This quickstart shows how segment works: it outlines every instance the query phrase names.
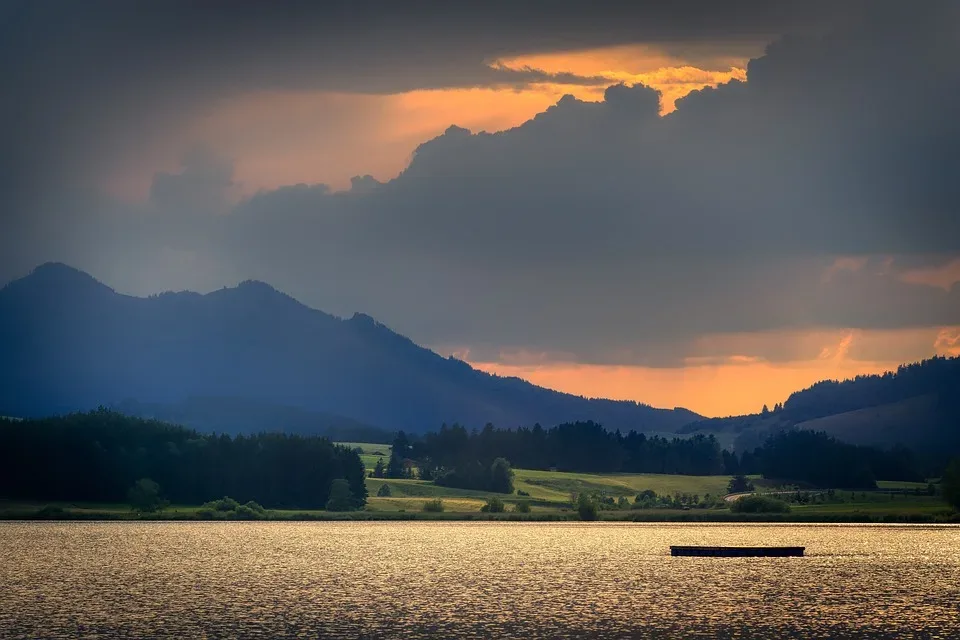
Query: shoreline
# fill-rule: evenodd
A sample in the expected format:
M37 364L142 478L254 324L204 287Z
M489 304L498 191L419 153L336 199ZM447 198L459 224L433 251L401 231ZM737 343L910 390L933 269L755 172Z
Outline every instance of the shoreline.
M334 512L316 511L267 511L263 517L253 519L222 516L211 517L191 512L170 511L155 513L139 513L128 511L89 509L69 509L43 507L0 509L0 521L83 521L226 522L316 522L374 521L395 522L416 521L483 522L583 522L575 511L561 511L520 513L449 512L445 513L369 511ZM960 524L960 512L945 510L941 513L916 513L897 511L874 513L852 511L845 513L734 513L724 510L693 512L652 513L648 512L600 512L597 522L676 523L791 523L824 524L843 523L860 524L895 523L918 524Z

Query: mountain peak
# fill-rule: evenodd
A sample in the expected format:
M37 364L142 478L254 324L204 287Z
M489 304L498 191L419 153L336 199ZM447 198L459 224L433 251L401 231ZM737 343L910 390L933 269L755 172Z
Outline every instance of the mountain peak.
M30 275L33 276L43 277L74 278L97 282L92 276L85 272L61 262L51 261L42 264L34 268Z
M272 293L279 293L279 291L267 283L259 280L249 279L239 283L236 288L240 290L253 291L260 291Z
M60 262L48 262L38 266L28 275L9 284L8 287L38 289L57 294L97 291L113 292L113 290L85 272Z

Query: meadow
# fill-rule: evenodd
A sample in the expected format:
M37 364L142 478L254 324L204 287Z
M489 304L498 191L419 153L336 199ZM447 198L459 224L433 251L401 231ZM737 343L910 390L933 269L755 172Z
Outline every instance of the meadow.
M346 447L353 450L359 449L363 452L359 454L364 465L368 471L374 469L378 459L382 458L385 465L388 462L392 451L392 446L388 444L381 444L357 442L337 442L336 444Z

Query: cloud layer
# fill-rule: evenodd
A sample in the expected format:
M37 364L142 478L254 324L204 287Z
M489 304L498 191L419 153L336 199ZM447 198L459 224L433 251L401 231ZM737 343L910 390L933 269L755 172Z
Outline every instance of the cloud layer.
M520 127L491 135L454 127L418 148L407 170L388 183L359 179L353 191L334 193L322 185L296 185L263 193L232 207L230 162L202 152L186 157L182 172L156 175L150 204L116 211L90 195L73 193L34 203L29 215L4 221L7 278L50 258L71 262L124 291L147 293L167 288L208 289L249 278L263 279L318 308L344 314L364 310L424 344L466 346L477 360L492 361L511 351L567 355L580 363L674 366L696 357L724 357L704 347L703 335L839 328L888 329L960 325L960 285L949 281L960 250L960 54L958 6L933 2L917 7L876 3L866 15L824 34L787 37L749 64L747 80L700 91L678 101L676 111L660 118L657 92L642 86L612 85L598 104L567 97ZM496 45L467 42L463 51L505 55L515 46L557 46L564 29L509 40L510 29ZM593 28L615 41L630 35L600 22L570 36L578 47L594 44ZM662 38L685 36L660 30ZM774 348L761 356L777 360Z

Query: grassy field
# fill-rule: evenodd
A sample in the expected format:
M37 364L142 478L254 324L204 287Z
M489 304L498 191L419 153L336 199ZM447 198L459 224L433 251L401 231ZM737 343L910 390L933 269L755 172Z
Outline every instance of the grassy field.
M367 470L369 471L374 469L378 459L382 457L385 465L388 463L391 453L392 445L357 442L337 442L336 444L344 446L353 449L360 448L363 452L360 457Z
M590 474L529 470L517 469L515 473L515 488L529 493L532 499L559 502L569 502L571 493L592 492L601 492L614 497L625 496L631 499L643 490L651 489L659 495L681 493L716 496L725 494L730 476L691 476L652 474Z
M583 474L517 469L515 473L514 490L527 492L529 497L516 493L508 496L486 492L442 487L426 481L402 479L385 479L367 478L367 486L369 495L368 508L373 510L396 511L420 510L427 500L438 498L443 500L446 511L477 512L487 499L495 496L507 503L509 509L518 501L529 502L533 511L570 509L571 493L588 493L601 492L615 498L624 496L632 500L642 490L651 489L660 494L682 493L724 495L729 476L682 476L651 474ZM384 484L390 487L390 498L377 498L377 493Z

